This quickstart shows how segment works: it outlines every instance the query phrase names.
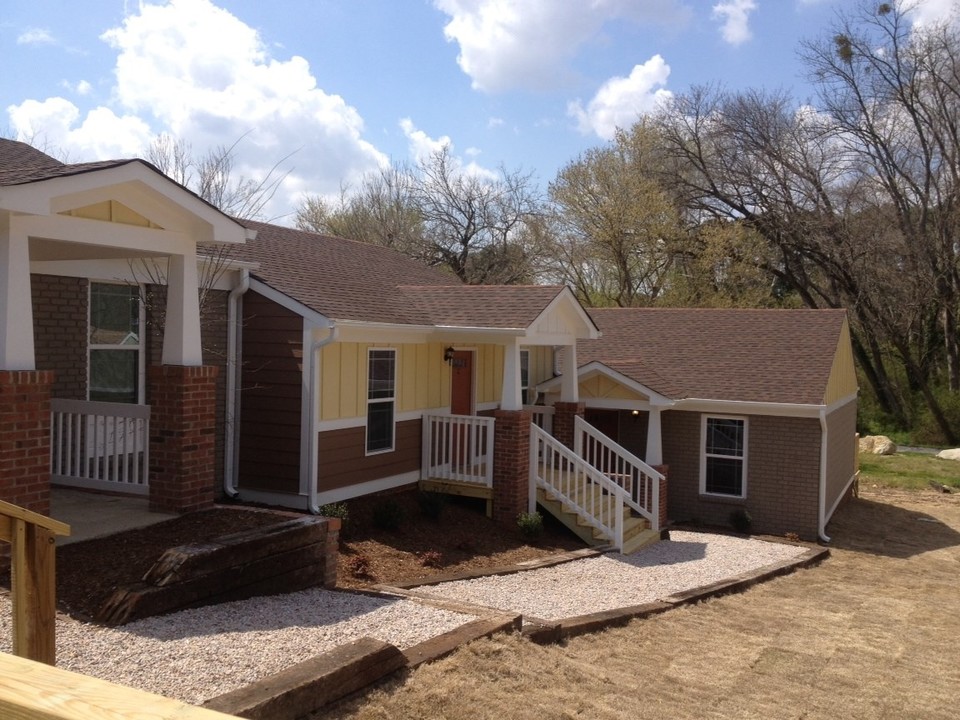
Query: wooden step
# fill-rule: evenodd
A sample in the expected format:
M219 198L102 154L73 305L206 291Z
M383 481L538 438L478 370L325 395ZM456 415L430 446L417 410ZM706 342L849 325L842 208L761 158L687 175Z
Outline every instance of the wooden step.
M629 539L625 539L621 553L626 555L634 553L657 542L661 539L661 532L652 530L648 527Z
M552 515L590 546L610 545L614 539L579 516L571 507L540 487L537 491L537 499L542 508ZM625 554L634 552L658 540L660 534L651 530L649 521L645 518L633 515L628 507L624 507L623 553ZM601 521L611 526L606 517L609 511L601 514Z

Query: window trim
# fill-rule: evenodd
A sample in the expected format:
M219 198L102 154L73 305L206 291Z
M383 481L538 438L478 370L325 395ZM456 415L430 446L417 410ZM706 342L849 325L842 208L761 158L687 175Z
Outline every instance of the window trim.
M396 448L397 400L398 353L396 348L384 347L368 347L367 352L366 383L366 418L364 426L365 432L365 456L369 456L393 452ZM370 398L370 384L371 360L373 352L388 352L392 354L393 360L392 395L388 398ZM389 447L370 449L370 404L384 405L388 403L392 406L392 421L390 427L390 440Z
M530 349L520 349L520 369L521 397L523 405L534 404L529 402L529 392L530 384L529 380L530 370ZM526 366L526 382L524 382L524 366Z
M734 500L742 500L747 498L749 431L749 424L747 416L716 414L702 414L701 420L699 491L700 495L711 498ZM713 492L708 492L706 488L707 462L708 458L707 449L707 427L710 420L735 420L743 423L743 431L741 452L740 456L710 454L709 457L728 458L733 458L741 460L741 493L737 495Z
M117 350L133 352L137 351L137 395L136 404L141 405L145 404L146 356L146 350L144 338L146 330L146 311L143 299L142 285L89 279L87 283L87 317L86 340L86 399L90 401L92 386L92 367L91 352L99 350ZM109 344L92 343L90 337L92 323L93 303L93 290L95 285L124 287L136 290L138 310L138 341L136 345Z

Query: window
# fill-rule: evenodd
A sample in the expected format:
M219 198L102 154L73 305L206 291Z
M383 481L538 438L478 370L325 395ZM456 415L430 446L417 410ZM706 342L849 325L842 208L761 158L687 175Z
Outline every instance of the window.
M394 416L396 365L396 353L393 349L379 350L370 349L368 353L368 387L366 449L367 454L392 450L394 446Z
M703 416L703 451L701 467L701 492L707 494L741 498L746 496L746 453L747 427L745 418Z
M98 283L90 283L89 323L89 399L95 401L138 403L142 399L141 346L141 310L138 287L133 286Z
M529 350L520 350L520 365L521 385L522 405L530 404L529 387L529 362L530 354Z

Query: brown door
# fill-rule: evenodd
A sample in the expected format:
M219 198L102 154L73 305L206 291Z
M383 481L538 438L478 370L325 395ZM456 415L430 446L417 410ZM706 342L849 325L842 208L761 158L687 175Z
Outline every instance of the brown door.
M457 415L471 415L473 411L473 370L472 365L473 355L472 351L454 351L452 363L451 408L451 413Z
M619 412L615 410L593 409L585 409L584 420L605 435L616 442L619 442Z

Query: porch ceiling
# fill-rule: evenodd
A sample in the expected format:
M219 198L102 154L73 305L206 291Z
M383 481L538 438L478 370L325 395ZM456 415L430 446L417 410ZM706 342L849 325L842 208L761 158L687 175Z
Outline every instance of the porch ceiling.
M100 260L113 259L127 259L147 257L163 257L164 253L142 250L129 249L84 243L73 242L34 237L29 240L30 261L44 262L49 261Z

